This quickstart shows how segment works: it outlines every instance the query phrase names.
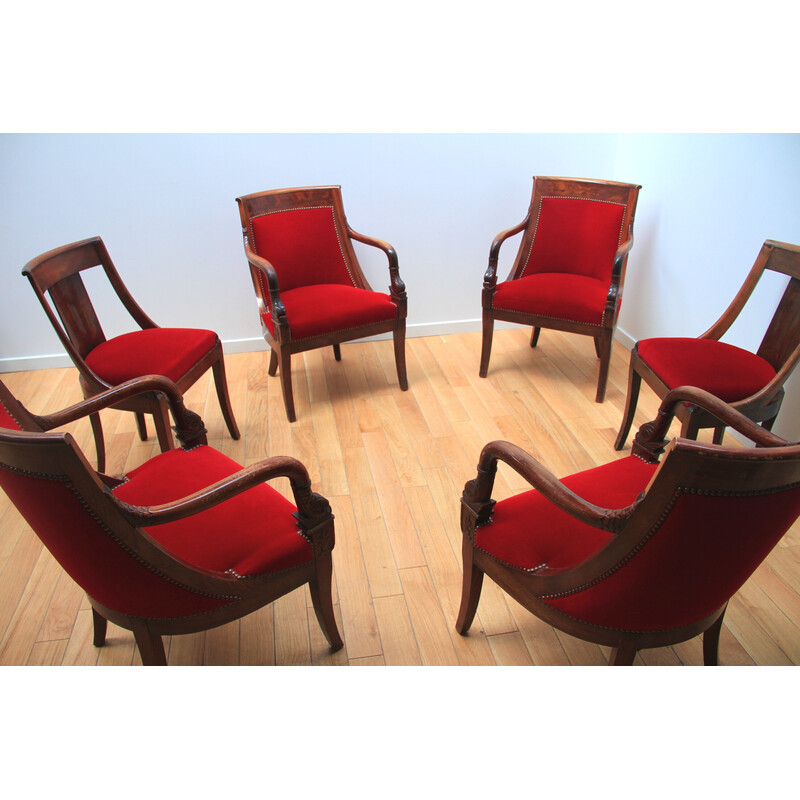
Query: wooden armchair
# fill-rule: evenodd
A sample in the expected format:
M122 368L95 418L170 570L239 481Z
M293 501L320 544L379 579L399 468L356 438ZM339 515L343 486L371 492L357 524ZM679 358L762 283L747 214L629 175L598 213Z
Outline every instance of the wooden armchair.
M245 251L256 296L263 335L272 350L268 374L275 375L279 365L282 390L287 416L291 423L296 419L291 378L291 355L333 344L336 361L341 359L340 343L391 331L393 336L396 367L400 389L408 389L405 356L407 299L394 249L385 242L356 232L347 224L339 186L272 190L238 197ZM386 253L389 269L389 294L373 291L362 273L352 244L353 240L375 247Z
M86 591L93 610L95 646L104 644L108 620L133 632L145 666L167 664L161 636L206 630L242 617L307 583L321 629L335 651L343 646L334 618L331 591L334 526L328 501L311 491L308 473L300 462L290 457L273 457L245 469L208 445L202 420L184 407L178 387L162 376L145 376L125 383L57 413L39 417L27 411L0 381L0 486L63 568ZM119 479L93 471L70 434L54 432L54 428L143 394L159 393L171 407L181 448L161 453ZM263 482L281 476L290 479L295 505Z
M456 628L465 635L475 619L484 573L533 614L569 635L612 648L612 664L631 664L638 650L675 644L703 633L704 663L716 665L719 635L727 603L800 515L800 445L791 444L763 429L723 402L696 388L680 387L664 398L656 420L641 427L635 440L632 455L559 480L523 450L506 442L491 442L481 452L477 478L466 485L462 498L463 592ZM687 402L706 410L756 442L757 447L724 447L678 438L668 444L664 439L677 408ZM491 494L498 459L528 479L534 490L494 503Z
M707 331L697 338L652 338L638 341L631 352L626 406L615 446L618 451L623 448L633 421L642 379L663 399L671 389L684 385L699 387L726 401L745 416L771 430L780 409L784 395L784 384L800 361L800 247L767 239L743 285L726 311ZM743 310L764 272L769 270L789 276L789 281L756 354L720 340ZM687 404L676 409L676 415L682 424L681 436L695 439L699 429L714 427L714 443L721 444L726 426L702 408Z
M498 234L491 245L488 268L484 278L482 298L483 330L480 376L487 377L493 337L494 320L502 320L533 326L530 347L536 347L542 327L592 336L600 363L595 402L604 401L613 338L621 302L628 255L633 243L633 224L640 186L618 182L534 176L531 202L525 219L517 225ZM503 241L521 232L522 236L514 264L506 281L497 284L497 272L500 249Z
M233 439L238 439L240 434L229 399L222 345L215 332L201 329L163 328L156 325L137 304L120 277L101 238L95 237L51 250L29 261L23 270L55 331L79 372L79 380L84 396L88 398L139 376L154 374L169 377L183 393L211 368L223 417ZM100 266L115 292L140 329L107 339L104 333L80 273ZM135 412L140 439L147 439L145 413L153 416L159 444L163 452L173 447L167 403L162 394L145 392L127 396L116 408ZM98 471L105 469L104 437L99 413L92 413L91 422L97 451Z

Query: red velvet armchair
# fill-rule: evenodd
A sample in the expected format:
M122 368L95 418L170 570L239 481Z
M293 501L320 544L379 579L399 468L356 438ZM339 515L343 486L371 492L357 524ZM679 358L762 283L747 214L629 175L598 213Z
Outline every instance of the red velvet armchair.
M183 393L211 368L213 372L217 395L225 422L233 439L238 439L240 435L229 398L222 345L216 333L203 329L163 328L156 325L137 304L120 277L101 238L95 237L51 250L31 260L23 270L53 327L79 373L79 380L84 396L88 398L139 376L155 374L170 378ZM101 266L115 293L140 329L106 339L80 273ZM167 402L160 393L145 392L127 397L116 408L135 412L140 439L147 439L144 413L153 415L159 445L163 451L173 448ZM91 416L99 472L105 469L104 438L100 415L94 412Z
M724 400L750 419L771 430L780 409L784 395L784 385L800 360L800 246L767 240L763 245L751 270L732 303L708 331L696 338L674 337L644 339L637 342L631 353L626 404L615 447L618 451L623 448L633 421L642 379L662 398L672 389L684 385L697 386ZM789 276L789 280L756 354L721 340L743 309L766 270ZM695 439L699 429L714 427L714 443L722 443L725 425L703 409L691 404L676 408L676 415L682 424L681 436Z
M396 252L385 242L356 232L347 224L339 185L275 190L238 197L245 251L257 300L263 336L271 348L269 375L275 375L279 368L286 413L290 423L296 419L291 378L291 354L333 345L336 360L341 360L340 343L388 332L393 334L396 367L400 389L408 389L405 356L405 338L407 303L405 287L400 277ZM353 247L353 240L375 247L386 253L389 269L389 294L373 291L362 272Z
M727 603L800 515L800 445L788 443L760 427L718 399L696 388L682 387L667 394L656 420L641 427L629 456L559 480L520 448L506 442L491 442L481 452L477 478L466 485L462 499L463 593L456 629L466 635L477 611L484 573L538 618L571 635L612 648L612 664L631 664L638 650L675 644L703 633L704 663L716 665L720 630ZM758 447L725 447L681 439L664 441L676 409L686 402L702 408L753 440ZM498 460L505 462L528 480L534 489L495 503L490 497Z
M483 330L480 376L487 377L493 337L494 320L503 320L532 326L531 347L536 347L542 327L592 336L600 363L595 402L604 401L613 338L621 303L628 254L633 244L633 224L640 186L618 182L534 176L531 202L527 215L521 223L498 234L492 244L482 292ZM522 236L514 264L506 281L497 284L499 252L504 241L522 231Z
M244 469L206 443L206 432L199 417L186 409L174 383L160 376L146 376L123 384L58 413L37 417L26 410L0 381L0 486L65 571L86 591L93 610L95 646L104 644L108 620L133 632L145 666L167 664L161 636L202 631L239 618L308 583L321 629L335 651L343 646L333 614L331 588L334 535L333 518L327 500L311 491L306 467L291 457L273 457ZM119 479L93 471L70 434L51 430L140 394L159 392L171 408L182 447L161 453ZM281 475L290 478L294 505L264 482Z

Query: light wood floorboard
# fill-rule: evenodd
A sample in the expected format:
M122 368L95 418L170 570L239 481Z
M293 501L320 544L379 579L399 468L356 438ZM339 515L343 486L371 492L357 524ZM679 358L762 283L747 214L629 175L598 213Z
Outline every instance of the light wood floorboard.
M342 344L342 362L335 362L331 348L294 357L293 375L297 423L287 423L278 378L267 376L267 352L226 355L230 395L243 437L236 443L228 436L209 374L188 391L185 404L203 416L211 444L245 465L271 455L292 454L307 464L315 490L329 497L335 514L337 543L334 553L334 610L346 647L331 654L317 623L306 587L243 619L204 633L164 638L170 665L410 666L419 665L607 665L610 650L562 634L534 617L487 579L473 628L462 638L454 629L461 588L459 498L465 482L474 478L480 448L494 438L520 444L560 477L628 454L612 450L625 399L628 352L615 343L605 403L594 404L597 361L591 339L544 330L537 348L529 348L529 329L496 330L488 379L478 378L481 333L408 339L409 392L399 391L391 341ZM136 665L142 663L131 633L110 624L106 647L92 646L90 608L83 594L42 546L8 500L0 492L0 665ZM720 663L728 665L792 665L800 662L800 526L798 522L731 602L720 642ZM72 368L3 374L1 379L35 414L56 410L80 399L76 371ZM158 452L151 424L149 440L140 442L132 415L108 410L103 414L109 472L122 475ZM702 642L697 640L638 654L636 665L702 665ZM501 499L528 488L518 475L501 465L494 496ZM88 419L68 427L91 462L96 459ZM633 429L654 416L658 398L644 385ZM273 486L290 497L288 482L278 480Z

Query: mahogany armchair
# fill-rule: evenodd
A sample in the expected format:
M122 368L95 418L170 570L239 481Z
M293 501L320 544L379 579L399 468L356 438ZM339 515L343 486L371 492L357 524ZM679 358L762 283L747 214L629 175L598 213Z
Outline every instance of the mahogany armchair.
M697 338L652 338L638 341L631 352L626 404L615 448L622 450L633 421L642 379L662 398L672 389L682 385L697 386L724 400L750 419L771 430L782 403L785 383L800 360L800 246L766 240L744 283L728 308L707 331ZM721 340L743 309L763 274L769 270L789 276L789 281L756 354ZM711 414L691 404L676 409L676 415L682 424L681 436L695 439L699 429L714 427L714 443L722 443L725 426Z
M705 391L683 386L665 396L656 420L641 427L631 455L559 480L520 448L506 442L491 442L482 451L476 480L467 483L462 497L463 591L456 629L465 635L474 619L485 574L533 614L569 635L612 648L611 664L631 664L638 650L675 644L703 633L704 664L716 665L720 632L727 603L800 515L800 444L788 444ZM677 408L686 401L700 407L752 439L757 447L726 447L678 438L668 444L664 439ZM508 464L531 483L532 490L495 503L490 497L498 460Z
M503 320L532 326L531 347L536 347L542 327L592 336L600 363L595 402L604 401L613 339L621 302L628 255L633 243L633 224L640 186L618 182L552 177L534 177L531 202L525 219L517 225L498 234L492 243L482 291L483 331L480 376L487 377L493 337L494 320ZM520 233L522 237L513 266L506 281L497 284L497 270L501 246L505 240Z
M245 469L208 445L202 419L185 408L176 385L162 376L145 376L125 383L57 413L44 416L31 415L0 381L0 485L60 565L87 592L93 611L95 647L104 645L108 620L133 632L144 665L166 665L162 636L203 631L244 616L307 583L319 624L334 651L343 646L334 618L331 591L334 526L328 501L311 491L308 473L301 462L289 457L272 457ZM51 430L146 392L165 396L176 421L175 431L183 447L159 454L120 479L93 470L70 434ZM290 478L294 505L264 482L279 476Z
M233 440L240 436L229 398L222 345L216 333L211 330L158 327L145 313L135 301L120 277L101 238L95 237L51 250L29 261L23 270L55 331L79 372L79 380L84 396L88 398L134 378L152 374L163 375L173 381L183 393L211 368L223 417ZM113 289L139 329L107 339L104 333L81 276L81 272L101 266ZM114 407L135 413L140 439L147 439L145 413L153 416L159 444L163 452L173 447L167 402L161 393L149 392L128 396ZM90 419L95 441L99 472L105 469L104 438L100 415L94 412Z
M291 355L333 344L336 361L341 360L340 343L391 331L393 336L396 367L400 389L408 389L405 356L407 301L405 287L400 277L396 252L388 243L356 232L347 224L339 186L283 189L261 192L237 198L240 214L245 251L256 296L263 335L271 350L269 373L273 377L279 368L285 408L290 423L296 420L291 377ZM386 253L389 269L389 294L373 291L362 272L353 247L353 240L375 247Z

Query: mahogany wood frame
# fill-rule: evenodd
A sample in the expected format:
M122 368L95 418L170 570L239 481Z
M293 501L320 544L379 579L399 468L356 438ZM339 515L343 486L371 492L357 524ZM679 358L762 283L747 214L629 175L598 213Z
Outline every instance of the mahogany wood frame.
M166 580L212 596L228 598L231 602L212 611L183 617L152 619L134 616L105 607L89 596L93 611L94 646L103 646L108 620L133 632L144 665L167 665L161 636L200 632L242 617L308 583L315 613L323 633L334 651L344 646L335 621L332 602L332 552L335 542L334 523L329 503L324 497L311 491L309 474L303 464L292 457L270 457L177 501L151 507L133 506L121 501L108 491L123 481L93 470L69 433L49 432L55 428L126 401L138 394L157 392L165 398L176 422L175 433L185 448L206 444L206 431L199 416L186 409L177 386L162 376L145 376L125 383L57 413L41 416L31 414L0 381L0 400L25 431L21 432L0 428L0 468L8 468L45 479L67 481L93 517L118 543ZM265 481L281 476L289 478L294 496L297 524L312 545L313 561L280 572L242 578L197 568L175 557L156 542L142 528L190 517Z
M600 363L596 394L596 403L604 400L613 341L623 291L628 255L633 244L633 227L638 194L642 186L610 181L534 176L531 201L526 217L517 225L501 232L493 240L490 251L488 268L484 276L482 296L482 310L483 330L481 359L479 373L481 377L487 377L493 337L494 321L500 320L533 326L530 347L537 345L541 329L546 328L592 336ZM496 308L494 302L500 249L505 240L522 232L522 237L514 264L506 280L515 280L521 277L526 263L526 256L535 238L539 208L544 197L571 197L620 203L625 206L621 229L626 232L614 257L602 325L598 325Z
M749 419L762 424L767 430L771 430L780 409L784 395L784 385L800 360L800 246L766 239L745 281L730 305L716 322L698 338L720 340L740 314L765 271L769 270L789 276L789 281L756 354L770 363L776 371L775 377L755 394L730 404L734 408ZM642 378L660 398L664 398L673 387L667 386L639 355L637 342L630 355L627 397L621 425L615 444L616 451L623 448L632 424L637 404ZM695 439L699 430L705 428L714 428L713 442L721 444L726 426L711 413L701 407L690 404L676 408L675 414L682 424L681 437Z
M800 482L800 447L771 434L710 394L687 386L670 392L660 406L657 419L642 426L633 445L634 454L653 464L667 447L657 473L634 503L623 509L606 509L587 502L570 490L533 457L512 443L497 441L487 444L481 453L476 480L466 483L461 502L463 572L462 599L455 629L464 636L472 624L478 606L484 573L535 616L572 636L612 648L611 665L631 665L638 650L672 645L703 633L704 664L717 664L718 642L727 600L713 613L678 629L638 632L604 628L563 614L539 598L547 595L572 590L603 579L609 570L638 549L654 528L677 487L709 493L747 491L769 492ZM495 502L490 498L498 460L509 465L550 501L583 523L617 534L601 551L574 568L534 574L499 561L475 545L476 527L489 522ZM678 438L669 443L664 440L677 408L686 401L704 408L754 441L757 447L748 448L711 445Z
M262 333L271 351L269 375L274 376L279 368L285 409L290 422L296 421L291 376L291 355L333 344L336 361L341 360L340 343L388 332L392 333L397 374L401 390L408 390L405 350L407 299L405 286L400 276L397 253L387 242L355 232L346 221L340 186L322 186L272 190L247 195L236 198L240 213L245 254L249 265L254 290L257 297ZM356 241L379 249L387 255L390 281L389 294L398 311L395 319L294 341L281 297L277 272L270 262L255 252L252 228L253 218L272 212L320 205L331 206L338 237L356 287L372 291L360 267L352 243ZM260 318L267 311L271 317L274 335Z
M123 305L139 327L145 329L158 327L134 300L115 267L102 239L98 236L56 248L34 258L21 271L28 279L50 322L79 373L79 381L85 399L106 391L112 386L95 374L85 361L85 357L106 338L80 275L82 271L100 266ZM228 392L222 344L217 336L214 346L183 375L175 383L182 394L211 367L223 417L232 438L236 441L240 436ZM156 392L143 392L128 396L114 407L135 413L140 439L147 440L145 414L152 414L160 448L164 451L174 447L169 420L168 405L163 395ZM90 417L97 453L98 469L102 472L105 467L104 435L99 413L92 413Z

